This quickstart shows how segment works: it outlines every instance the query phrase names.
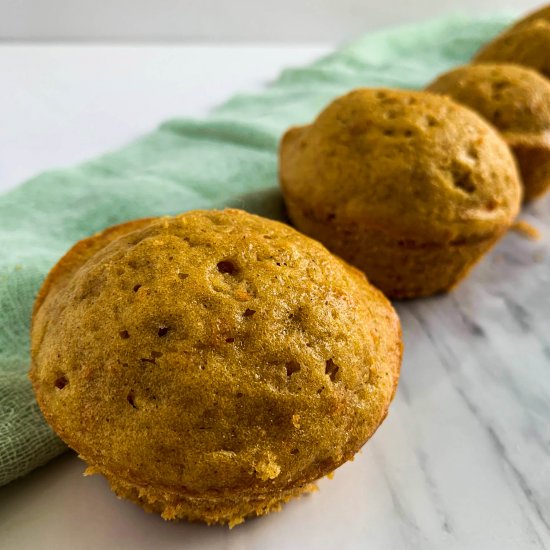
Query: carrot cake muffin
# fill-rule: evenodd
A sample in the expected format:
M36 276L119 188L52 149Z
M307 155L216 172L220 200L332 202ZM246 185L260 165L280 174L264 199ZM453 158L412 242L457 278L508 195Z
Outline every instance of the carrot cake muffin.
M511 27L506 29L479 51L473 59L478 62L512 63L527 66L550 78L550 57L548 53L550 49L550 5L519 21Z
M117 494L169 519L179 518L234 525L251 515L260 515L279 508L282 502L312 489L314 482L353 457L385 418L399 378L401 341L399 321L390 303L360 272L329 253L323 246L282 224L236 210L189 212L180 216L140 220L119 225L77 243L50 272L36 300L32 324L32 365L30 375L39 405L51 426L89 465L89 472L104 474Z
M530 13L526 16L512 25L511 29L516 29L521 27L532 23L537 20L550 21L550 4L543 7Z
M331 250L366 273L370 281L390 296L398 298L424 296L448 290L454 286L511 225L519 209L521 190L515 164L509 149L497 132L478 115L444 97L428 93L366 88L353 91L331 103L311 125L291 128L283 137L280 147L280 181L290 218L298 229L319 240Z
M514 153L519 167L523 185L524 200L531 200L543 194L550 186L550 82L534 71L522 66L506 64L474 64L457 68L439 77L427 87L428 91L447 95L456 101L476 111L497 128Z

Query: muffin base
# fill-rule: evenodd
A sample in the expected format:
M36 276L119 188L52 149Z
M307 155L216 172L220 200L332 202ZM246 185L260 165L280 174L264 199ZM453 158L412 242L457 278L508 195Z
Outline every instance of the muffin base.
M523 186L523 201L528 202L541 196L547 192L550 187L550 148L546 147L537 147L525 145L512 145L513 152L517 160Z
M397 299L407 299L428 296L449 291L459 283L482 256L487 251L497 242L504 232L503 230L483 239L460 241L456 240L445 244L421 242L410 239L399 239L378 228L365 226L360 228L343 227L332 221L319 222L311 215L306 214L300 207L287 198L286 202L289 216L295 227L307 235L320 241L330 250L361 270L366 274L370 282L384 292L389 297Z
M280 510L283 504L294 498L317 490L316 485L311 483L285 490L262 494L227 494L203 496L196 496L184 494L166 489L158 489L148 486L142 486L125 481L106 473L102 473L107 479L111 488L119 498L131 501L137 504L147 512L160 514L164 520L175 520L182 519L193 522L202 522L209 525L216 524L227 524L231 528L243 522L248 518L263 515ZM96 473L95 468L88 468L86 474Z

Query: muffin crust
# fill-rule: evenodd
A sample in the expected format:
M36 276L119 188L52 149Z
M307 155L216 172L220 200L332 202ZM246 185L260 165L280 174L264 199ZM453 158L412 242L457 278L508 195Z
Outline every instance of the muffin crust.
M504 64L480 64L458 67L442 75L427 87L428 91L447 95L452 99L476 111L496 128L513 151L519 166L523 187L524 200L531 200L543 194L550 185L550 82L535 71L518 65Z
M547 78L550 78L550 58L548 54L550 47L550 6L547 6L518 21L512 26L506 29L487 44L481 48L474 58L474 62L512 63L528 67L540 73Z
M166 517L236 524L248 516L265 514L290 498L312 488L312 483L354 456L385 417L398 380L401 355L400 323L390 303L356 270L330 254L324 247L285 225L235 210L191 212L171 218L140 220L117 226L76 244L49 274L37 299L33 315L31 378L41 410L59 435L90 465L89 473L103 473L116 493Z
M443 97L428 93L366 88L355 90L331 103L311 125L292 128L283 136L280 148L280 181L290 218L298 229L321 241L331 250L364 271L372 282L391 297L414 297L448 290L462 278L473 264L509 227L518 212L521 192L514 161L508 148L492 127L471 111Z

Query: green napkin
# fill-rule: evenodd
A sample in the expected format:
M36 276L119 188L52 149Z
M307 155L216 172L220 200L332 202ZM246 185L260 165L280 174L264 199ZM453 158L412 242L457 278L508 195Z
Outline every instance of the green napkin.
M189 209L234 206L272 217L281 217L282 203L277 187L277 145L280 135L289 125L307 123L334 97L358 86L422 87L438 73L468 60L481 44L487 41L511 21L509 16L500 16L476 20L460 17L447 18L419 25L391 29L366 36L305 68L287 70L267 89L257 94L239 95L213 111L205 120L171 120L152 133L120 150L74 168L46 172L0 197L0 486L25 474L67 449L45 423L35 402L27 374L29 366L29 324L34 297L47 272L74 242L107 226L134 218L180 213Z

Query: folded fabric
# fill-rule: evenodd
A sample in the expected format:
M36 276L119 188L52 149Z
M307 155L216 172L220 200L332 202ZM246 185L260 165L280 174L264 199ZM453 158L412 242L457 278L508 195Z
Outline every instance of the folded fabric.
M309 122L328 101L354 87L375 86L419 88L449 67L467 62L480 45L489 40L511 21L507 15L475 20L461 17L446 18L423 24L392 29L365 36L305 68L285 70L275 83L260 93L237 96L215 110L204 120L172 120L161 125L159 129L120 150L74 168L51 171L34 178L0 198L0 486L25 474L67 449L45 423L35 402L27 373L29 366L29 324L34 296L48 271L74 242L107 226L134 218L174 214L191 209L234 206L275 218L282 216L282 202L277 187L277 145L280 135L289 125Z

